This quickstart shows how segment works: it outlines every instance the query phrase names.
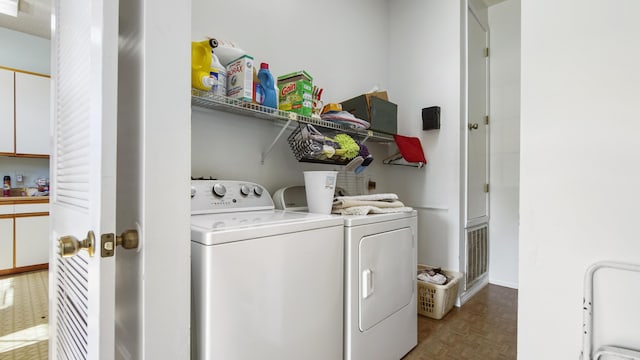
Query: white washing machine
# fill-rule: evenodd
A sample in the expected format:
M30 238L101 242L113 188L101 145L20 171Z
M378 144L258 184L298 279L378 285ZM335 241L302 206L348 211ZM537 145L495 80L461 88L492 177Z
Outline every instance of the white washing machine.
M263 187L254 183L234 181L194 180L191 188L192 204L191 229L192 263L192 359L206 360L231 359L236 360L253 359L341 359L343 351L343 250L343 220L332 216L275 210L272 199Z
M401 358L417 345L417 325L416 282L417 256L417 211L412 212L358 216L341 216L344 222L345 250L345 267L344 360L396 360ZM303 210L306 206L306 196L303 186L292 186L277 191L273 196L277 208Z

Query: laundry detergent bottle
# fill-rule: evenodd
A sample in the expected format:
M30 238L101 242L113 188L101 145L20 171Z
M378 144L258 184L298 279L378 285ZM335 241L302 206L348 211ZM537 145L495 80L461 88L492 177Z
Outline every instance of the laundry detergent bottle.
M210 69L210 76L212 79L213 83L211 91L214 95L221 96L227 96L227 91L226 93L227 85L226 68L223 66L214 52L212 52L212 57Z
M277 109L278 106L277 93L275 89L275 84L273 76L270 71L268 63L261 63L260 68L258 72L258 78L260 82L258 91L262 94L262 99L261 106Z
M216 39L209 39L208 40L196 42L192 42L192 56L191 79L192 87L204 91L210 91L214 83L210 76L210 70L212 59L212 51L218 44Z

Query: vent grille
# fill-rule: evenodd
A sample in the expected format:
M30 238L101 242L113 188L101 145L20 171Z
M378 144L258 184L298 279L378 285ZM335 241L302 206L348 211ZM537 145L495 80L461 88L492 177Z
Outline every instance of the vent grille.
M90 155L89 148L90 130L90 87L92 76L90 72L90 52L87 48L91 41L90 19L91 19L90 5L65 1L58 2L56 26L56 62L55 77L56 105L55 152L56 160L55 165L56 179L52 193L57 204L64 204L81 209L88 209L89 197L88 187Z
M465 290L472 288L476 282L482 278L487 273L488 267L488 226L485 224L478 227L467 229L466 246L466 273Z
M80 252L75 256L68 258L57 257L57 281L56 285L57 317L57 340L56 344L58 359L87 359L88 337L88 256L86 252Z

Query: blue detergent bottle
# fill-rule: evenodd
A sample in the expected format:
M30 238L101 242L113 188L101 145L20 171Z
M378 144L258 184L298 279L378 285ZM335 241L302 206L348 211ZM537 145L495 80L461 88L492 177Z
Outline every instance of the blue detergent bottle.
M266 63L261 63L259 72L258 73L258 78L260 82L258 91L260 91L262 98L261 106L277 109L278 106L277 101L277 94L275 88L275 84L273 76L269 70L269 65Z

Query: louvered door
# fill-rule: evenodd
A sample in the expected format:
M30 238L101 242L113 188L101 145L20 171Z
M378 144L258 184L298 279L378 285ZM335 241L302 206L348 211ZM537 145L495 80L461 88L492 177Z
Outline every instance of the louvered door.
M51 203L50 302L50 359L114 359L114 284L115 262L113 257L101 258L99 249L100 234L115 232L116 123L118 12L118 1L102 0L55 0L52 39L52 96ZM92 256L83 249L75 257L63 258L59 255L58 240L61 236L70 235L82 240L90 230L96 234L96 253Z

